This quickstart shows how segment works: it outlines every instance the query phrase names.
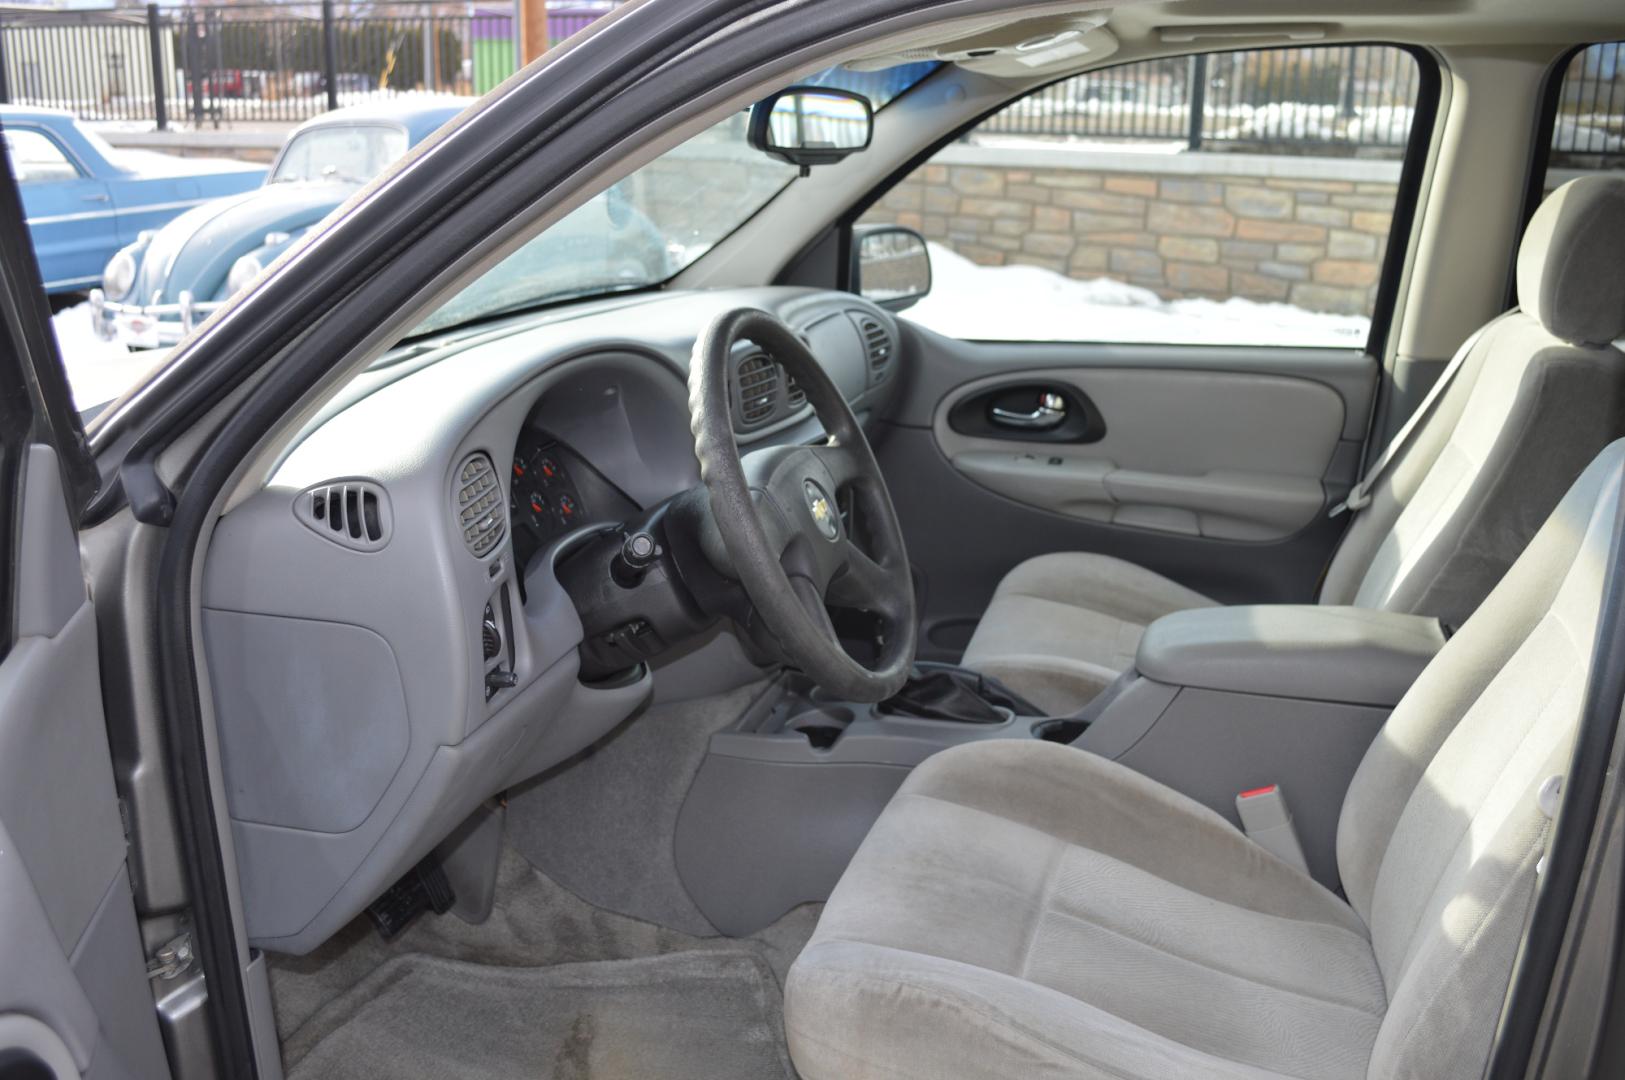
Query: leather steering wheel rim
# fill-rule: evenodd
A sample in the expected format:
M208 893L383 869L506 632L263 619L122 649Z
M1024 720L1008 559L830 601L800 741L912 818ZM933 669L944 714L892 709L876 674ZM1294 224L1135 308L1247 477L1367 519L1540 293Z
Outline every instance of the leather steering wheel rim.
M917 639L914 593L902 533L876 459L845 398L799 336L773 314L743 307L717 316L696 343L689 373L689 408L701 478L733 572L786 657L832 695L855 702L879 702L900 691L912 668ZM785 368L803 391L830 438L814 446L773 447L741 456L734 429L732 381L737 345L749 342ZM884 643L876 666L869 668L850 656L838 640L824 604L873 611L885 624ZM862 524L871 555L856 544L837 507L842 494L850 495L854 521Z

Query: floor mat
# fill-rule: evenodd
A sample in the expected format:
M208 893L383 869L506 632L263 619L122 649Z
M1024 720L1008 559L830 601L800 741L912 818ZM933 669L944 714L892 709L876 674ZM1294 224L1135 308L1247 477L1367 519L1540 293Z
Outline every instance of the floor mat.
M803 905L749 939L700 938L595 908L541 874L510 848L504 851L499 872L495 908L484 924L470 925L450 914L420 917L395 941L384 943L363 915L307 956L270 955L270 977L279 1035L285 1043L309 1045L305 1025L381 965L396 957L422 953L451 960L511 967L530 967L628 959L693 951L750 952L769 964L779 985L815 927L821 905Z
M550 1077L560 1080L633 1080L645 1077L756 1080L794 1076L781 1035L779 987L767 963L750 952L719 950L539 967L503 967L408 953L389 960L315 1016L283 1047L290 1080L337 1080Z

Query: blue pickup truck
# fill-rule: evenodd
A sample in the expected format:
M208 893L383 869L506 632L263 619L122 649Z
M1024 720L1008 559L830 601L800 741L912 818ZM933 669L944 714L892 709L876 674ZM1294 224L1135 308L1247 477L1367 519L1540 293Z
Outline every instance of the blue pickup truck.
M87 289L100 283L106 262L121 248L135 241L143 231L157 229L189 208L209 200L256 188L266 174L263 166L210 158L184 158L150 151L117 149L79 125L71 114L57 110L0 106L0 132L21 192L24 210L46 290L53 293Z

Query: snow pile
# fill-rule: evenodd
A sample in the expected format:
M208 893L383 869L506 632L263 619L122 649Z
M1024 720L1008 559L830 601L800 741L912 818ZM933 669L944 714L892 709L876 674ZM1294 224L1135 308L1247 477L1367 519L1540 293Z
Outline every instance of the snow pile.
M1302 347L1363 347L1371 325L1366 317L1312 312L1286 304L1258 302L1237 298L1220 301L1193 299L1163 301L1154 291L1104 278L1077 280L1044 268L1027 266L983 267L940 245L930 244L933 279L932 293L901 314L906 318L945 335L969 339L1072 341L1123 343L1297 346Z
M67 374L75 405L81 411L112 401L165 359L168 350L130 351L122 342L102 340L94 331L89 303L82 303L58 312L52 319L52 325Z

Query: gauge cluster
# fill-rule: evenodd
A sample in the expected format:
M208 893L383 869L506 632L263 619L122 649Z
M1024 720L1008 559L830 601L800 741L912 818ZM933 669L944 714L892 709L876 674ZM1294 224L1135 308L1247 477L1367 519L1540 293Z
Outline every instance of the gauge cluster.
M510 508L516 564L523 569L533 556L562 536L587 524L623 520L639 511L639 505L611 483L580 454L545 430L527 425L518 440L511 465L512 474Z

